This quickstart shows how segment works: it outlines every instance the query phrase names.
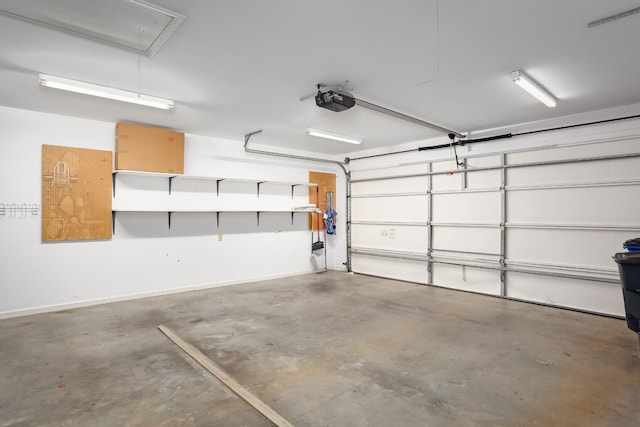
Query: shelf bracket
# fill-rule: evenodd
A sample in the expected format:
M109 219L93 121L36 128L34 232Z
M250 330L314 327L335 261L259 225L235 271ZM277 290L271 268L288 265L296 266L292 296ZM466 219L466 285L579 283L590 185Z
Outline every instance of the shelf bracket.
M294 216L295 212L291 212L291 224L293 228L294 225Z
M291 187L291 197L293 200L294 196L294 189L295 187L301 185L299 184L292 184Z
M115 227L116 213L117 213L116 211L112 211L112 235L115 235Z
M259 228L260 224L260 213L262 212L258 211L256 212L257 216L257 225Z
M220 212L218 212L220 211L216 212L216 228L219 228L220 218Z
M172 176L168 178L169 182L169 195L171 195L172 191L172 182L175 177L176 176Z
M225 179L217 179L216 182L216 196L219 197L219 194L220 182L224 180Z
M260 181L262 182L257 182L257 196L259 199L260 195L260 185L266 182L267 181Z
M172 212L168 211L170 212L167 212L168 216L168 228L171 229L171 220Z
M117 172L112 172L112 191L113 197L115 197L116 191L116 178Z

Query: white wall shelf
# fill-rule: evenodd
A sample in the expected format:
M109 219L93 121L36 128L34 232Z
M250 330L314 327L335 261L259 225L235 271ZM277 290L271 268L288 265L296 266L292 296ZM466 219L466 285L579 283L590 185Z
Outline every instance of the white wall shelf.
M188 210L173 210L169 211L163 210L144 210L122 209L112 211L112 220L113 234L115 234L115 222L118 212L125 213L166 213L168 220L168 228L171 229L171 218L173 213L216 213L216 227L219 227L220 221L220 213L256 213L257 226L260 226L260 214L265 213L290 213L292 225L294 224L294 217L295 213L318 213L318 211L314 209L308 209L304 210L300 209L282 210L237 210L239 209L231 210L196 210L192 209Z
M220 227L220 213L255 213L258 227L260 224L260 215L263 213L290 213L292 225L294 224L294 219L295 213L318 213L321 211L314 205L302 205L304 206L284 209L267 209L209 208L153 208L119 207L112 209L112 220L113 234L115 234L115 222L118 212L125 213L166 213L167 215L169 230L171 226L172 213L216 213L216 226ZM116 195L116 184L118 175L123 175L156 178L164 178L168 179L168 194L171 195L173 180L183 180L216 181L216 197L220 197L220 182L224 181L250 183L256 184L256 197L260 198L260 185L265 183L280 185L286 185L291 186L291 197L294 198L294 190L296 186L317 187L317 184L305 182L276 181L221 177L187 175L166 173L147 172L126 170L116 170L112 172L113 194L114 199Z
M166 178L168 179L168 189L169 193L171 195L173 179L183 180L216 181L216 194L219 195L219 191L220 181L255 183L257 187L256 193L259 198L260 194L260 185L267 183L279 185L286 185L291 186L291 195L293 199L295 186L317 187L316 183L300 182L278 181L249 179L225 177L201 176L164 173L149 172L126 170L116 170L112 172L113 190L113 195L115 198L116 190L116 178L117 174L135 176L142 176Z

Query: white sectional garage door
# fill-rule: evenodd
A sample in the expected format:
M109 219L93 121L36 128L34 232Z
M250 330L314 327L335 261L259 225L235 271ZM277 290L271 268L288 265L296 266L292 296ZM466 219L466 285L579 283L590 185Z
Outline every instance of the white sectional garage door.
M352 268L354 272L501 296L600 313L624 316L624 309L616 265L612 258L613 253L622 251L622 241L640 236L640 139L620 140L466 158L465 168L451 173L452 164L449 160L404 166L352 172L351 247Z

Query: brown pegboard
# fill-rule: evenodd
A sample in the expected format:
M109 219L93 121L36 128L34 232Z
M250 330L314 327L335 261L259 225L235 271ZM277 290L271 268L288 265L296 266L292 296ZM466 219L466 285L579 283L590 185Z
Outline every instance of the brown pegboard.
M336 174L309 171L309 182L317 184L319 187L309 187L309 203L316 204L324 212L327 207L327 192L333 192L334 195L333 200L333 209L337 210L336 203L337 196L336 191ZM317 229L318 225L316 216L311 213L310 218L309 226ZM321 230L325 228L324 221L320 221ZM314 223L311 221L317 221Z
M59 241L101 239L108 239L112 237L112 194L112 181L111 177L112 165L112 151L106 151L47 145L42 145L42 241Z

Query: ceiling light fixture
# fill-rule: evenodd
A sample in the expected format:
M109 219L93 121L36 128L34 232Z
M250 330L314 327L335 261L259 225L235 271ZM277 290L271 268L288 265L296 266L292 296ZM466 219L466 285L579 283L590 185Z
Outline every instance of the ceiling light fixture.
M519 70L511 71L511 77L514 83L515 83L531 95L547 106L551 108L556 106L556 101L554 97L549 93L545 90L537 83L529 77Z
M348 136L326 131L309 128L305 130L306 135L325 138L339 141L354 144L361 144L363 139L354 137Z
M174 108L174 101L167 99L155 97L135 92L83 82L66 78L39 73L39 80L40 85L53 88L99 97L142 105L162 109L169 110Z

